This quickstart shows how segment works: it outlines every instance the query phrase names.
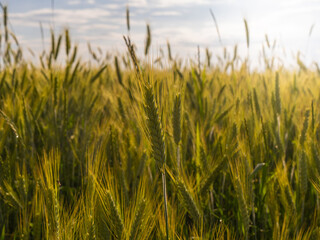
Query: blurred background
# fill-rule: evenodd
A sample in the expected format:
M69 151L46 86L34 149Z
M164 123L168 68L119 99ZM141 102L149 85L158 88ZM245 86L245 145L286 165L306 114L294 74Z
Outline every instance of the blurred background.
M261 66L264 45L264 54L274 56L288 67L295 67L297 63L297 55L306 65L311 66L313 62L319 62L320 58L320 13L320 1L312 0L270 0L266 1L244 0L133 0L41 0L8 0L1 3L8 5L9 23L24 49L32 49L36 56L50 46L50 29L59 34L66 28L70 29L72 40L78 43L82 58L89 58L87 45L89 41L93 49L99 47L104 51L112 52L125 52L125 46L122 36L128 34L126 23L126 7L130 8L130 36L138 48L138 52L142 54L146 35L146 24L150 24L152 39L150 58L154 60L159 56L161 48L165 49L169 40L173 57L194 58L198 53L199 45L201 59L205 57L205 48L209 48L213 55L212 62L216 61L216 55L222 55L225 47L231 54L234 50L234 46L238 45L237 51L240 57L245 57L249 55L249 60L252 66ZM248 24L250 42L249 51L247 48L244 18ZM214 15L216 23L214 21L210 9ZM217 22L220 38L216 27Z

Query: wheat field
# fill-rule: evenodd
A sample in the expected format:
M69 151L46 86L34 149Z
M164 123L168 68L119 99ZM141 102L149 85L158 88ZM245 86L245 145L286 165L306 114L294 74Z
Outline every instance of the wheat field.
M1 26L0 107L0 239L232 239L320 239L320 110L320 70L312 70L299 60L296 70L288 70L282 66L275 66L273 58L264 58L265 67L263 71L250 70L249 60L238 57L236 46L233 53L227 53L216 63L211 62L212 53L207 49L206 60L194 59L186 66L182 64L182 59L172 57L170 43L167 47L168 57L150 61L151 30L148 25L144 53L139 57L131 37L125 36L123 42L128 51L114 56L99 57L91 48L92 65L82 61L67 29L59 35L51 34L51 48L39 55L39 65L25 59L18 38L9 30L7 8L2 6L4 16ZM247 48L250 44L248 23L244 21L247 39ZM129 29L129 9L126 16ZM266 48L272 47L266 42Z

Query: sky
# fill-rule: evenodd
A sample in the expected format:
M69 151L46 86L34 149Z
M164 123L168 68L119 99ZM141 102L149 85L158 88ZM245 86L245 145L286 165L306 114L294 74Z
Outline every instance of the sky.
M126 6L130 8L130 36L142 54L146 35L146 24L150 24L152 37L151 58L155 59L159 54L160 47L166 51L166 42L170 42L173 56L187 58L194 58L197 54L197 47L199 46L201 56L204 56L206 47L212 52L215 60L217 55L222 55L224 46L232 55L235 44L238 46L238 54L242 57L248 56L252 64L261 65L262 48L264 44L266 54L276 56L282 61L294 66L297 53L300 52L300 58L309 65L320 60L320 1L316 0L200 0L54 0L5 0L0 2L8 6L9 22L11 28L18 38L24 49L30 48L37 54L41 52L43 48L49 49L50 43L50 28L57 34L62 33L65 28L69 28L72 41L77 43L83 57L88 57L87 43L90 42L94 50L100 47L103 51L118 52L126 51L122 35L127 35L126 16ZM249 29L250 43L249 50L247 49L244 19L246 19ZM210 8L214 14L219 28L221 39L220 43L214 22L210 13ZM266 34L271 45L276 42L274 49L266 47ZM44 47L41 38L40 23L44 31Z

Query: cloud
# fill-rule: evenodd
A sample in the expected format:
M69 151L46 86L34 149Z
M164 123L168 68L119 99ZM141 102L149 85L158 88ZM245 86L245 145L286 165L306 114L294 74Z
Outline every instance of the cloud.
M121 9L126 6L124 5L126 4L119 4L121 3L117 4L113 4L109 3L111 4L105 4L101 6L106 9L117 10Z
M147 0L128 0L128 3L129 7L144 7L148 6L148 4Z
M196 0L198 1L190 0L173 0L175 1L169 0L128 0L128 5L134 7L144 7L163 8L170 8L178 6L184 7L188 5L194 5L192 6L199 5L204 5L221 3L224 0L216 0L212 1L208 0Z
M77 29L77 32L85 34L89 32L93 32L97 33L92 37L98 37L99 33L103 31L104 32L111 32L119 29L121 27L118 25L113 24L97 23L93 23L93 24L81 26L81 27Z
M113 45L113 43L116 39L114 34L121 32L119 30L121 23L118 16L113 16L114 12L105 8L91 7L92 8L74 9L65 9L57 8L54 12L54 22L56 32L61 31L61 28L68 27L70 30L72 39L76 42L80 42L93 41L102 45L109 41L109 45ZM39 9L30 11L10 14L10 23L18 36L24 36L23 41L23 45L34 48L35 42L39 42L41 38L40 29L40 24L41 22L44 31L45 39L49 38L49 31L52 27L52 10L48 8ZM123 39L120 36L119 39ZM38 50L36 48L32 50Z
M206 5L212 3L216 2L215 1L203 0L196 0L198 1L190 0L174 0L176 1L168 0L151 0L150 2L151 4L157 6L155 7L170 8L176 6L185 6L190 5L192 4L193 6L198 5Z
M110 16L112 14L108 10L101 8L88 8L84 9L54 9L54 22L58 24L85 24L92 20L102 19ZM14 21L18 20L28 22L37 22L37 23L41 22L48 23L52 21L52 10L49 8L40 9L21 13L11 13L11 17Z
M81 1L79 0L71 0L67 2L68 5L72 5L72 6L81 4Z
M181 16L182 13L178 11L154 11L153 13L152 11L152 16Z

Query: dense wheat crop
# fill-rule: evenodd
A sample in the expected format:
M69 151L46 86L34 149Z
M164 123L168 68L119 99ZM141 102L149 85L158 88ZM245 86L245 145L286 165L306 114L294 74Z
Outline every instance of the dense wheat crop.
M268 239L320 239L320 207L320 72L309 69L299 60L299 68L289 71L280 66L275 69L272 59L265 58L264 71L249 71L249 61L238 57L236 48L233 54L226 53L218 63L212 63L209 49L205 63L200 61L200 57L187 65L182 65L182 60L173 57L168 43L168 57L162 56L152 63L148 55L152 34L148 25L144 57L138 56L129 38L124 38L129 52L116 56L100 55L91 48L92 62L84 62L78 57L76 45L71 41L68 30L57 36L52 33L51 50L43 52L37 65L25 59L18 40L8 29L6 7L2 24L0 83L0 239ZM245 20L247 43L249 48L249 29Z

